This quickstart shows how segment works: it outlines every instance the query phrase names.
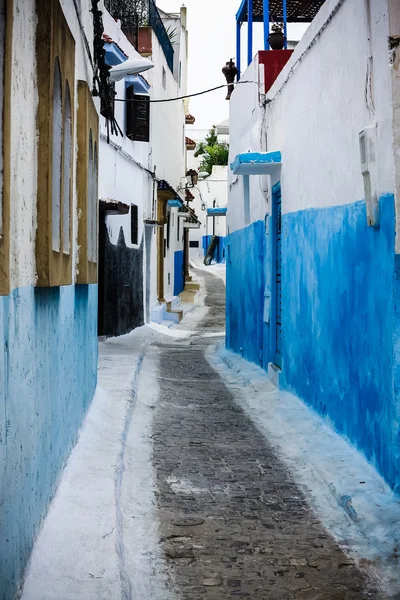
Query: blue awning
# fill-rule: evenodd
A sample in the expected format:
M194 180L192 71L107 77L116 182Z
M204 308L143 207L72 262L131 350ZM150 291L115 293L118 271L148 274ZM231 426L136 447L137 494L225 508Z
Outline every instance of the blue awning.
M139 75L130 75L125 78L126 87L133 86L135 94L148 94L151 86L144 80L144 78Z
M104 43L105 55L105 61L107 65L111 66L115 66L121 64L127 60L127 56L113 43Z
M181 199L177 198L176 199L168 200L168 206L174 208L179 208L183 206L183 202Z
M260 175L271 174L281 167L282 161L281 154L278 150L274 152L257 153L251 152L238 154L230 165L230 167L234 174L241 175Z
M215 207L213 208L208 208L207 211L207 215L214 216L225 216L227 213L227 208L225 207Z

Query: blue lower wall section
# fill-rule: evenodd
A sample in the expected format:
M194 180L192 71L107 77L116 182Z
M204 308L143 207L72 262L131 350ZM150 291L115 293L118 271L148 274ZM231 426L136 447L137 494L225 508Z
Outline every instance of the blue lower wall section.
M218 243L215 252L214 257L215 263L224 263L226 259L226 238L222 236L218 236ZM202 236L202 244L204 256L206 256L207 250L213 236L212 235Z
M27 287L16 289L7 297L0 297L0 529L0 599L7 600L13 598L31 550L38 527L48 508L60 471L77 437L78 431L95 390L97 375L97 285L55 288L41 288Z
M184 277L184 256L183 251L175 251L174 256L174 295L176 296L180 294L184 289L185 284Z
M227 262L226 316L226 343L228 348L240 353L248 360L263 365L263 323L265 272L264 265L265 243L265 230L263 221L257 221L248 227L228 235Z
M349 438L378 469L396 490L400 482L400 412L399 408L400 370L396 359L400 358L400 264L398 280L396 276L394 249L394 195L387 195L380 199L380 228L366 226L366 208L364 202L324 209L313 209L282 215L282 285L283 365L280 384L301 398L322 415L328 417L338 431ZM228 236L227 287L227 346L266 369L271 356L269 350L274 327L263 322L263 291L266 282L273 289L269 243L264 227L261 221Z

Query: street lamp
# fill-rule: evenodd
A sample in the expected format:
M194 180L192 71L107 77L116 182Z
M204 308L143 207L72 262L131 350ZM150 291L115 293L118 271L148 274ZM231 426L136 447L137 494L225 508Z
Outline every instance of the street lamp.
M119 81L130 75L134 75L153 68L154 64L148 59L140 56L126 61L109 69L110 81L115 82Z
M192 187L196 186L198 181L198 172L193 169L191 169L187 171L186 176L190 178L191 184Z

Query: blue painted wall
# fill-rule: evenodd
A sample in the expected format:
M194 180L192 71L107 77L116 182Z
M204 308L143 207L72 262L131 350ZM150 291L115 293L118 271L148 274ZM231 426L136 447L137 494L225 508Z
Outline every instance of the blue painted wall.
M184 258L183 251L181 250L179 251L175 251L174 256L174 295L176 296L180 294L184 289L185 282L184 279Z
M95 390L97 375L97 285L55 288L42 288L26 287L14 290L9 296L0 298L0 517L0 599L5 600L13 598L31 550L40 523L45 514L55 488L60 471L77 437L78 431Z
M218 244L215 251L214 260L218 263L224 263L226 259L226 238L222 236L218 236ZM204 255L206 257L207 250L213 236L212 235L202 236L202 244Z
M347 436L374 464L395 489L400 483L400 269L395 269L394 242L394 195L387 195L380 199L380 228L367 228L365 203L361 201L340 207L307 210L283 215L282 266L283 296L283 368L280 380L281 385L296 394L322 415L328 417L339 432ZM227 346L266 368L271 357L269 351L270 326L263 322L263 289L271 274L270 261L262 222L257 222L228 236L229 247L227 269Z
M265 276L264 260L265 248L265 230L263 221L257 221L246 228L235 232L228 236L227 253L226 326L226 346L249 360L258 364L263 364L263 320Z

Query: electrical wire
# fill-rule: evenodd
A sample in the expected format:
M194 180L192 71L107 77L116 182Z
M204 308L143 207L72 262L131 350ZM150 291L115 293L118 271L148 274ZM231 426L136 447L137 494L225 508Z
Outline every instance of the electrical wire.
M160 99L150 99L149 102L152 103L159 103L176 101L201 95L217 90L227 87L233 84L223 84L200 92L172 98ZM140 102L141 100L135 98L131 99L115 98L114 101L119 102ZM235 84L236 85L244 84L249 83L253 83L258 85L258 82L252 81L240 81Z

